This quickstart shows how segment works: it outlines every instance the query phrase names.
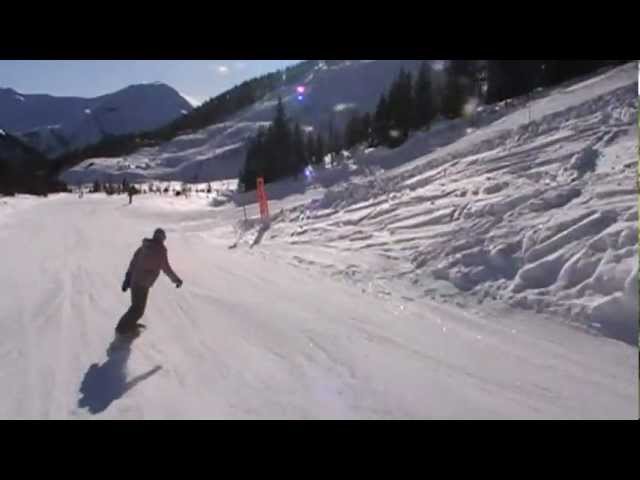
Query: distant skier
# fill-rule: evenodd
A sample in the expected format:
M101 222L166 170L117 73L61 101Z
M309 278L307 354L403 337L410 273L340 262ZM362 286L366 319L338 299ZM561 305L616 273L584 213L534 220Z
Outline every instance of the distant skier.
M131 261L122 286L122 291L126 292L130 287L131 291L131 306L120 320L116 328L116 334L126 334L137 333L139 327L137 323L144 315L149 291L162 271L173 281L177 288L181 287L183 283L170 266L168 259L167 250L164 244L166 237L165 231L159 228L154 231L152 239L144 238L141 246L137 249Z
M128 189L129 203L130 204L132 204L132 199L135 192L134 186L132 185L130 185Z

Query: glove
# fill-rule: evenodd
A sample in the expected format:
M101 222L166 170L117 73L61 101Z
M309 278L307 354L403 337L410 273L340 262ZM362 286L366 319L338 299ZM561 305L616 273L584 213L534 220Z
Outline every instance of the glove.
M122 285L122 292L126 292L129 289L130 285L130 276L128 273L125 277L125 278Z
M178 280L178 282L176 284L176 288L181 288L182 284L183 286L183 282L182 280Z

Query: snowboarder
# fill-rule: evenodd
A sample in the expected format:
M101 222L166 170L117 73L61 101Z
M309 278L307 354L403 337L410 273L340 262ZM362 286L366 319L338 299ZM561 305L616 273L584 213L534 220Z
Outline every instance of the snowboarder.
M152 239L144 238L141 246L137 249L131 261L122 286L122 291L126 292L130 287L131 291L131 306L120 320L116 328L116 334L136 334L140 326L136 323L143 317L146 306L149 290L153 285L158 277L161 270L173 281L177 288L181 287L183 282L176 274L171 267L168 260L167 250L164 244L166 237L165 231L159 228L154 233Z

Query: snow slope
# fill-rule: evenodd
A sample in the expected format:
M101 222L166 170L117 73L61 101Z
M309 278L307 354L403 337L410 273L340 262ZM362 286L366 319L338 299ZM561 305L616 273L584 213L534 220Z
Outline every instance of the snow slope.
M150 130L163 126L183 114L193 110L191 104L172 88L162 83L150 83L130 86L113 93L93 98L61 97L37 94L31 95L21 94L11 89L0 89L0 127L8 131L19 135L32 146L50 158L70 149L84 146L97 142L106 135L115 135Z
M305 87L303 101L298 100L297 85L286 86L273 91L264 99L230 118L227 122L215 125L192 134L181 136L161 146L141 150L124 158L99 158L89 159L63 174L60 178L71 184L90 183L112 177L120 180L125 176L129 179L153 179L195 181L206 181L235 178L244 163L246 139L255 134L260 126L266 126L272 121L278 96L282 97L288 115L296 119L308 129L326 129L331 115L337 128L342 129L355 108L361 112L374 110L380 95L394 80L401 68L416 71L422 61L415 60L383 60L371 61L353 60L340 62L331 67L321 64L300 84Z
M416 295L456 302L471 309L486 308L491 303L549 315L560 321L634 345L638 345L637 228L637 69L634 63L543 93L527 105L516 104L496 118L493 113L441 125L432 131L418 134L397 150L380 149L357 155L350 168L342 167L342 181L325 191L316 186L315 196L271 208L284 208L261 244L261 248L304 267L314 266L335 275L344 276L370 289L377 283L383 293L399 282ZM316 183L325 185L323 172Z
M188 199L149 195L136 197L131 207L124 197L61 194L42 199L23 197L0 199L0 250L8 253L0 270L0 391L0 418L100 419L315 418L638 418L637 349L609 339L593 337L560 325L514 317L500 321L422 299L381 298L315 270L303 271L257 247L229 249L231 208L222 208L220 216L209 208L203 196ZM142 238L161 225L167 229L170 260L186 284L178 291L162 276L152 291L145 319L148 329L128 350L108 353L115 323L127 306L127 297L119 289L128 260Z

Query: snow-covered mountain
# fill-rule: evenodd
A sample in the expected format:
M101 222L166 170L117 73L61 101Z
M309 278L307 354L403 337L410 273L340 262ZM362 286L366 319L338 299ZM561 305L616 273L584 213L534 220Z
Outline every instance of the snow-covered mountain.
M308 129L320 129L325 131L331 117L337 129L342 129L354 111L365 112L374 110L381 94L390 86L397 76L401 68L414 72L419 69L422 60L342 60L329 63L319 62L316 68L298 84L278 88L260 101L224 122L191 134L180 136L169 142L156 147L141 150L124 158L89 159L64 174L62 178L72 183L89 182L110 176L114 178L183 180L190 181L197 179L202 181L235 178L244 161L246 140L257 132L259 127L267 125L273 118L278 96L282 97L288 116L297 120ZM303 87L303 93L298 92L298 87Z
M190 103L171 87L161 83L150 83L130 86L113 93L93 98L59 97L38 94L32 95L22 94L12 89L0 89L0 128L19 136L32 146L50 158L72 149L81 147L97 142L108 135L117 135L155 129L194 109Z

